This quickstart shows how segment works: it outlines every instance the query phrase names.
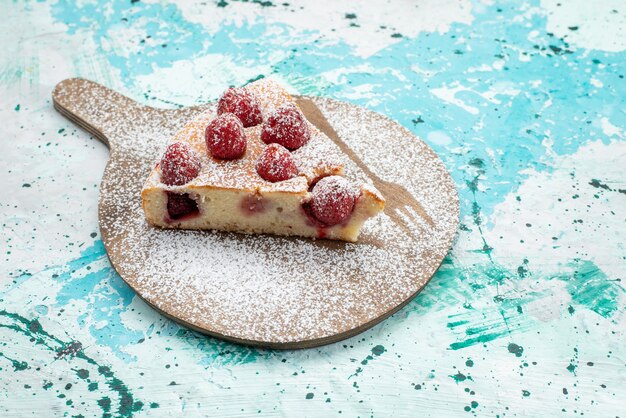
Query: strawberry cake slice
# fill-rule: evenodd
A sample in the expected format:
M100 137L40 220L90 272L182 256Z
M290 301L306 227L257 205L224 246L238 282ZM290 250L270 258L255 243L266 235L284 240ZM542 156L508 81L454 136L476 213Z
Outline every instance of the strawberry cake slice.
M381 194L370 184L356 185L344 178L343 156L331 139L317 129L307 120L290 95L272 79L261 79L244 87L228 89L218 101L217 115L212 111L204 112L186 125L169 143L162 158L153 169L142 190L142 202L147 221L154 226L185 229L210 229L248 233L262 233L356 241L363 223L383 210L385 201Z

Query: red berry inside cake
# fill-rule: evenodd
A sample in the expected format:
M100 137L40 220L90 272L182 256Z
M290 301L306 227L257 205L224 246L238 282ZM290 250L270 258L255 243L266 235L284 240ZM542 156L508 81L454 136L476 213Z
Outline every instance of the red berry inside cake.
M264 233L356 241L364 222L384 210L384 197L370 184L355 184L343 177L345 157L332 140L310 123L290 95L272 79L262 79L241 88L229 88L221 97L217 107L202 113L189 123L173 138L142 189L142 202L147 221L158 227L188 229L211 229L249 233Z
M196 201L191 198L186 192L181 194L167 191L167 212L170 220L180 220L184 217L190 215L194 215L198 213L198 207Z

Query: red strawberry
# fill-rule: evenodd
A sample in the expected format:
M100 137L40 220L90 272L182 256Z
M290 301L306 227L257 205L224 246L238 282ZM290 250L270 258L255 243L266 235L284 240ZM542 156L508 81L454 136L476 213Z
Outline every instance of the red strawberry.
M240 119L244 127L248 127L255 126L263 122L262 116L258 100L254 94L250 92L245 88L235 88L231 87L225 91L219 100L218 105L218 116L227 113L231 113Z
M310 138L310 131L307 122L299 108L294 103L286 103L270 114L263 126L261 137L262 141L266 143L277 143L291 150L299 148L308 142Z
M208 126L205 131L206 144L209 152L213 157L221 159L234 159L242 157L246 151L247 143L246 137L242 123L233 113L224 113L213 120Z
M161 177L161 181L167 185L183 185L198 176L201 166L200 158L196 152L187 144L183 142L176 142L168 146L160 163Z
M257 173L264 179L271 182L277 182L289 179L294 177L299 173L291 153L285 148L278 144L271 144L266 147L264 151L257 161L256 166Z
M335 225L340 223L347 219L353 211L357 196L351 185L345 178L338 176L329 176L323 178L316 183L312 191L312 199L310 207L313 216L319 221L329 226Z

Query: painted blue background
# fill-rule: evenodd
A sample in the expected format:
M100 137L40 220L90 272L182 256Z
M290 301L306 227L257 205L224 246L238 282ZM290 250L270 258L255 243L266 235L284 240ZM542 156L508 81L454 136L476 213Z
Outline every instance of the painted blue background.
M53 411L55 415L209 415L385 415L612 416L623 414L626 378L624 270L625 213L626 41L623 4L601 1L588 16L578 17L582 2L561 6L554 2L430 2L348 5L226 1L197 3L111 1L106 3L57 0L48 2L3 2L2 45L7 45L0 57L1 118L5 131L0 150L5 197L0 201L2 272L0 304L0 410L12 417ZM150 105L173 107L214 101L224 87L271 75L303 94L327 96L359 104L394 118L426 141L441 156L457 184L461 200L462 225L456 245L429 286L401 312L370 331L346 341L318 349L293 352L259 350L218 341L181 328L144 305L111 268L99 237L96 211L98 186L107 155L107 148L54 113L48 96L56 82L75 75L93 79ZM329 10L323 20L308 14L311 7Z

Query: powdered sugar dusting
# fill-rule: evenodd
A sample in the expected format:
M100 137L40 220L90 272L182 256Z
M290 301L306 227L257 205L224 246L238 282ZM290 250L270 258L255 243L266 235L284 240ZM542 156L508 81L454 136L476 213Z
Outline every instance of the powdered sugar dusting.
M201 173L186 186L191 188L212 187L251 190L299 192L306 192L311 181L323 175L340 174L346 161L339 150L330 139L303 117L307 132L310 133L310 139L302 146L292 152L299 174L307 180L295 179L273 183L262 178L256 171L256 163L268 145L260 139L265 125L259 125L243 129L247 142L246 150L242 157L230 160L213 159L207 152L207 142L205 136L205 130L208 125L215 125L216 129L225 130L235 118L225 113L216 119L216 105L210 105L205 111L199 114L174 135L172 141L180 141L188 143L201 157ZM282 106L292 106L301 115L289 94L277 83L271 79L262 79L246 86L261 108L264 120L276 114L276 109ZM159 187L169 190L176 190L161 184L159 173L152 173L145 185L145 188ZM209 141L212 145L217 141L218 135L209 135ZM158 166L152 171L159 172Z
M192 115L181 111L179 121L172 118L174 114L138 106L124 117L110 119L106 131L112 145L112 154L101 187L100 217L103 240L116 271L147 301L172 316L212 333L239 340L265 345L278 345L322 339L346 332L370 322L399 306L423 287L445 256L457 227L458 203L454 187L442 163L427 146L398 125L371 111L328 99L314 99L344 141L367 166L371 173L387 181L400 182L419 201L429 220L415 216L407 231L399 226L393 208L366 223L358 243L352 243L206 231L165 230L151 227L145 222L140 194L144 180L167 141ZM355 164L348 162L346 175L353 180L372 180ZM93 95L93 106L101 106L104 99ZM393 149L405 149L404 153L393 153L387 144L393 144ZM380 188L389 203L390 191ZM303 149L314 144L313 138Z
M245 86L245 89L256 97L262 113L263 120L267 120L270 114L276 110L276 108L287 102L293 102L292 98L278 82L272 78L263 78Z

